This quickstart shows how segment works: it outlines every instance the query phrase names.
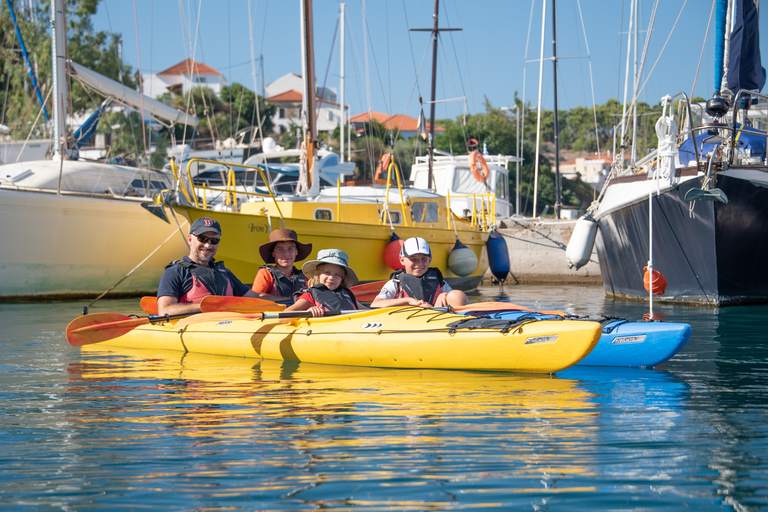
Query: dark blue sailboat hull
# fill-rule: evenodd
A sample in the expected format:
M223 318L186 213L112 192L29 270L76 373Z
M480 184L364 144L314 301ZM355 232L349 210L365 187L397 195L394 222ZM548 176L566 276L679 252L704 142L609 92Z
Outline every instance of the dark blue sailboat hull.
M698 304L717 305L756 303L768 303L768 196L768 168L750 168L750 174L735 178L731 172L717 174L716 186L729 198L727 204L717 201L695 201L692 216L684 198L689 189L701 187L698 179L688 180L675 189L653 198L653 267L664 275L668 284L664 296L655 296L653 300ZM643 284L643 268L649 259L649 202L645 200L622 208L597 220L599 228L596 246L603 281L607 295L619 298L648 300L649 296Z

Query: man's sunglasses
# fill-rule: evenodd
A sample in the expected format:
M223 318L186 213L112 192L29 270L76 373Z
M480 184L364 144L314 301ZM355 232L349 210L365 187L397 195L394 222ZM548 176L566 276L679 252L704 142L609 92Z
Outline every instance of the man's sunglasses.
M196 235L196 237L200 243L204 244L209 242L213 245L218 245L220 241L220 238L213 238L202 235Z

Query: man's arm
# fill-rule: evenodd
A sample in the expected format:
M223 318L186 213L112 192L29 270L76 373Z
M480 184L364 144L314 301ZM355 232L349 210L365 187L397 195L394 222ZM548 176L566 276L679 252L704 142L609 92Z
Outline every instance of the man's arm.
M157 299L158 311L158 316L184 314L193 314L201 312L200 303L180 303L176 297L165 295L167 296L162 296Z

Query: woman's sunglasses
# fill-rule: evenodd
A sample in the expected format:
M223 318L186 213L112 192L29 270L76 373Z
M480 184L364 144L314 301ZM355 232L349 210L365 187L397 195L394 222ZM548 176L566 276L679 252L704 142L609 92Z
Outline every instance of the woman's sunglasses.
M220 241L220 238L212 238L202 235L196 235L196 237L200 243L204 244L206 243L210 243L213 245L218 245Z

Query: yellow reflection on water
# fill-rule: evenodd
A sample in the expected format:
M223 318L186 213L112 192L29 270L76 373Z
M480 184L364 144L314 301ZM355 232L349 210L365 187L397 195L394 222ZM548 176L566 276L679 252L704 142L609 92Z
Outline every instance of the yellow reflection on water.
M552 475L588 475L592 472L590 458L576 450L551 450L553 443L563 446L579 444L597 428L597 406L590 393L579 387L578 381L543 375L429 370L378 369L301 363L103 347L83 346L82 361L69 367L69 385L101 404L97 409L82 411L68 421L95 426L118 424L140 439L184 438L191 443L215 444L217 450L227 444L257 443L260 464L281 473L298 452L306 471L288 471L282 479L248 485L252 489L301 492L340 477L346 482L378 482L378 486L432 485L433 481L474 482L471 493L498 492L486 489L482 483L487 477L483 459L490 455L508 466L516 478L545 482ZM197 475L215 478L246 470L255 460L232 458L211 468L201 468ZM333 476L331 468L346 466L364 463L367 469ZM405 470L415 464L426 464L420 472ZM411 508L406 498L399 506Z

